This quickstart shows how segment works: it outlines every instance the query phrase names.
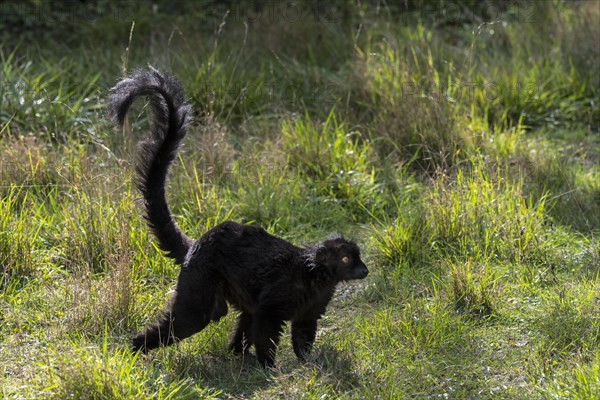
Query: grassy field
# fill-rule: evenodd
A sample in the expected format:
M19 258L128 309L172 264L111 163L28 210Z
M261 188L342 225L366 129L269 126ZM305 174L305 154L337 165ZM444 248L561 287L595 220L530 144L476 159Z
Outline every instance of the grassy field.
M509 398L590 399L600 395L600 3L546 1L498 3L494 6L463 0L456 3L428 1L419 9L406 0L401 7L382 2L264 2L261 10L246 2L216 6L167 2L154 8L145 2L124 2L121 9L103 1L54 8L46 1L7 5L0 32L0 398L257 398L314 399L337 398ZM161 312L179 269L160 253L141 216L132 179L137 142L146 134L148 115L142 100L136 104L124 131L111 126L104 113L107 91L121 75L149 64L179 75L195 108L195 120L170 179L168 195L179 226L193 238L225 219L256 224L297 244L313 243L337 232L358 240L371 273L366 280L341 286L320 324L313 354L305 365L294 359L287 328L278 351L276 370L266 371L225 349L235 312L190 339L145 356L129 352L130 337Z

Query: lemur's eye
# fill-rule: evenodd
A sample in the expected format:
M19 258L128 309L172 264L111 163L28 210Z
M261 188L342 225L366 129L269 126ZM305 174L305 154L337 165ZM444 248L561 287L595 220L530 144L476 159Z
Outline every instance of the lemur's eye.
M345 256L342 259L342 263L347 264L349 263L349 257Z

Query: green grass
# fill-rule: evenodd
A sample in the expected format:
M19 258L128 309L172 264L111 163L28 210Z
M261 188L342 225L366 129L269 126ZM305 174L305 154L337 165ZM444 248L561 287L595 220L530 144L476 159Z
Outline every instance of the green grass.
M237 8L203 8L187 4L121 10L101 1L80 9L28 2L0 23L0 261L0 395L4 398L463 398L596 398L600 396L600 243L600 95L598 43L600 12L597 2L539 2L483 7L466 0L459 4L427 2L421 12L412 1L376 8L373 2L330 2L325 8L269 3L259 12L247 1ZM146 133L148 118L143 101L136 103L124 130L115 130L104 116L106 94L119 75L149 63L179 75L195 108L195 121L171 173L168 195L177 223L194 238L226 219L254 223L297 244L307 244L339 232L358 241L371 272L365 281L341 285L320 325L313 353L304 365L295 359L286 327L273 372L260 369L252 356L243 359L225 350L235 312L182 343L144 356L128 351L130 337L161 312L177 277L179 268L161 254L142 219L132 178L137 142Z

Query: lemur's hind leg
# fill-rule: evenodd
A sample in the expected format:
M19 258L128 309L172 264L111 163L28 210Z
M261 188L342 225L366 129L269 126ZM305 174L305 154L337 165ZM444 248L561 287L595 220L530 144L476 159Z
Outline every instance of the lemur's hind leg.
M211 321L218 321L228 313L228 308L227 303L224 297L221 293L217 293L211 314Z
M237 318L237 322L236 327L231 337L229 344L229 349L236 353L248 354L250 346L253 344L252 333L253 316L250 313L242 311Z
M146 352L161 345L166 346L195 334L205 328L211 320L217 320L227 313L227 308L226 304L216 291L214 283L205 277L202 277L203 273L197 269L191 270L184 267L181 271L178 281L176 292L172 297L170 303L170 308L157 323L151 325L133 338L133 349Z

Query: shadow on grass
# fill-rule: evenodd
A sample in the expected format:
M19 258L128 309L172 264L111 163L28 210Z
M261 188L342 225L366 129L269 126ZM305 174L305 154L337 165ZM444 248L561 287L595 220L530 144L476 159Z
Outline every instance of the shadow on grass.
M216 351L211 354L185 353L179 353L171 360L173 364L172 373L177 380L191 378L199 386L220 392L226 397L251 397L262 392L268 392L271 386L280 386L285 381L284 387L309 392L313 389L321 392L325 387L336 393L351 392L359 383L359 377L353 372L352 361L350 357L329 345L318 345L306 363L299 363L294 356L283 351L278 355L276 369L266 370L259 366L254 354L241 356L224 351ZM318 387L311 388L317 381Z
M327 344L322 344L317 350L312 360L307 363L306 367L314 369L319 379L319 383L325 383L331 386L337 394L354 391L360 384L360 378L356 372L355 366L349 354L343 351L338 350L332 346Z

